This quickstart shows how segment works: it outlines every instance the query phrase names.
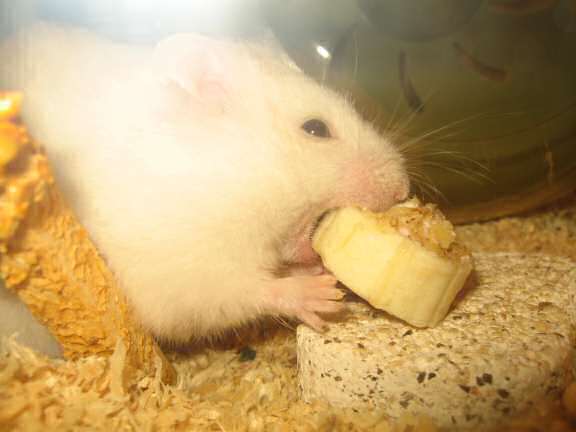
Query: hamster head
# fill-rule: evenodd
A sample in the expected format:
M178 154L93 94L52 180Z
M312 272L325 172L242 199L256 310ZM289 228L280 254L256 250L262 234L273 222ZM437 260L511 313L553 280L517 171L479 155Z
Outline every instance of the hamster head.
M252 178L248 185L235 193L245 195L241 200L236 197L231 201L249 203L253 223L261 227L258 236L277 253L277 261L284 263L311 264L320 259L311 247L311 237L321 216L331 209L344 206L359 206L382 212L409 195L409 183L403 157L390 141L376 131L373 126L361 118L348 99L314 81L267 47L207 39L193 35L176 35L160 43L156 52L163 75L179 88L185 90L194 103L185 105L187 111L193 110L207 124L213 124L210 131L225 134L222 139L227 144L218 150L228 162L227 171L240 170L236 174L238 179Z
M315 261L317 257L311 246L311 237L321 216L329 209L347 206L360 206L376 211L384 211L394 204L407 198L409 191L409 182L402 156L392 143L376 131L373 126L360 117L350 100L319 84L297 71L287 70L284 75L278 72L269 74L267 91L272 103L268 113L271 141L280 151L283 170L290 179L291 189L285 192L283 214L291 218L284 228L291 232L281 248L282 259L288 262L307 263Z

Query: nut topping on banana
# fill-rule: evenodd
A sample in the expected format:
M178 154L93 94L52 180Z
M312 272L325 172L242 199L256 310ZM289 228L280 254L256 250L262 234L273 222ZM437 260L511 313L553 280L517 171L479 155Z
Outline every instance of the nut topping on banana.
M373 213L366 210L350 207L334 210L323 219L313 237L313 247L322 258L324 264L341 282L376 308L382 309L416 327L434 327L444 319L454 299L463 286L472 269L472 259L468 251L456 242L456 236L451 224L433 204L422 205L416 198L393 207L385 213Z

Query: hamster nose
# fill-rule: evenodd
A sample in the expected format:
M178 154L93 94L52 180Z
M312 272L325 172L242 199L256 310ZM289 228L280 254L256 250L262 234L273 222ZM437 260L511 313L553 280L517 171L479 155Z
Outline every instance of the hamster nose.
M374 211L386 211L392 206L404 201L410 196L410 183L407 177L401 174L394 176L390 176L383 184L379 184L375 187L364 190L365 194L360 199L362 205Z
M410 183L408 179L404 178L400 180L400 185L399 185L397 190L393 195L393 197L396 202L400 202L404 201L409 197L410 193Z
M384 163L361 159L347 164L343 177L343 181L335 198L336 206L353 205L367 208L373 211L385 211L395 204L408 198L410 191L409 179L403 168L395 165L393 160ZM381 167L386 167L385 171Z
M363 187L351 192L346 193L344 196L339 197L338 202L339 206L346 205L352 205L366 208L376 212L386 211L392 206L407 199L410 192L409 182L403 180L396 182L392 181L385 185L380 185L370 188Z

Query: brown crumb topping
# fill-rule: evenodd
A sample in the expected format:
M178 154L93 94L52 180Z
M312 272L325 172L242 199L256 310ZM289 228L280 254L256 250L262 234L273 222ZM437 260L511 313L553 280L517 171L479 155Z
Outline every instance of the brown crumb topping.
M457 241L456 233L453 226L440 211L436 205L430 203L422 204L417 198L413 198L405 202L391 208L387 212L375 215L380 224L388 225L394 229L400 234L409 238L417 242L427 249L432 251L441 256L455 259L470 255L469 250Z

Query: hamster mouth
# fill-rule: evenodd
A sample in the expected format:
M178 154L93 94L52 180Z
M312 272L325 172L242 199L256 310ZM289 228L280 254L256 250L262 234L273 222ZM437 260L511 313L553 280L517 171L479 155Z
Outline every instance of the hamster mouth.
M328 209L323 212L319 217L317 217L313 224L311 226L309 234L309 240L312 241L314 234L321 223L324 219L333 209Z
M304 217L304 221L296 232L297 233L290 248L291 252L289 261L300 264L314 264L320 261L320 256L313 250L312 243L313 235L321 222L332 209L324 209L318 216L310 218Z

